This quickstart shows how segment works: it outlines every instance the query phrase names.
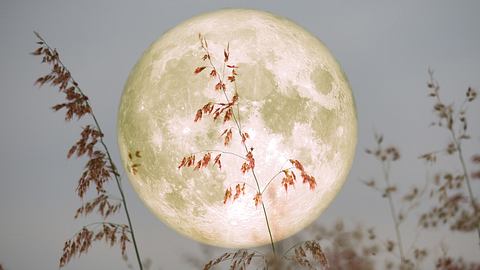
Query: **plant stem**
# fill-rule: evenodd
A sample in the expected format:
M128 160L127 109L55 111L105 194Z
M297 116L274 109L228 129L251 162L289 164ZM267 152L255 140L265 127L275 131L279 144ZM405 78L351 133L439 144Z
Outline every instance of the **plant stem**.
M276 255L276 252L272 234L270 226L268 217L265 206L263 200L261 202L265 218L268 231L270 239L270 242L273 254ZM256 176L254 168L252 168L252 173L257 186L258 192L262 194L263 193L260 188L258 180ZM239 123L240 122L238 122L234 112L232 114L235 122L238 128L238 131L241 138L242 135L241 127ZM224 89L223 91L224 95L227 100L227 102L231 102L230 101ZM243 143L244 148L247 153L248 153L248 149L245 143Z
M242 159L242 160L246 161L247 159L244 157L235 153L227 151L220 150L214 149L208 149L200 151L196 152L190 154L192 155L195 155L200 153L209 152L218 152L220 153L232 155Z
M204 38L200 37L201 39L202 47L205 51L208 57L207 58L211 66L215 71L218 79L220 83L223 83L225 67L225 60L223 66L222 75L221 77L211 59L210 53L207 46ZM272 234L267 213L263 200L261 202L264 214L269 235L273 254L276 255L276 252ZM242 131L241 126L234 111L232 111L233 118L238 130L240 137L242 137ZM255 173L254 168L252 168L252 173L257 186L258 193L262 194L263 193L260 188L258 180ZM230 100L227 95L225 89L221 89L224 95L227 102L230 103ZM249 151L245 143L243 143L244 148L247 154ZM237 112L239 118L239 109L237 105ZM235 91L237 94L236 82L235 84Z
M478 211L477 207L475 203L474 195L472 189L470 179L467 168L466 169L466 164L464 160L461 144L456 138L455 133L453 129L450 129L450 130L452 137L453 143L454 143L458 153L458 155L463 171L466 182L467 189L474 213ZM479 240L479 246L480 244L480 223L477 227L477 233Z
M475 215L479 210L475 203L475 198L472 189L470 179L464 158L461 146L461 142L457 138L456 133L452 125L447 125L447 128L450 132L452 139L453 143L458 151L458 155L466 182L467 189L474 213ZM433 77L433 72L429 70L430 79L433 84L436 85L435 92L435 96L439 104L443 104L439 95L438 90L439 88L438 83ZM477 227L477 233L479 241L480 246L480 223ZM453 117L451 113L447 116L447 121L452 121ZM462 107L466 104L467 98L463 103L461 107Z
M261 193L263 194L268 187L275 179L275 178L283 172L283 170L281 170L275 174L267 183L264 187ZM288 168L285 170L290 170L295 168L296 167L292 166Z
M114 177L121 196L122 203L124 207L132 238L132 242L133 242L137 260L138 261L139 269L144 270L143 269L137 244L135 237L134 231L130 216L128 211L126 199L120 182L120 177L116 167L114 164L109 151L103 139L104 133L103 133L95 115L92 107L87 99L85 102L89 109L90 107L90 114L95 124L97 129L102 135L100 137L100 141L107 155L108 161L113 172ZM51 50L53 50L42 37L36 32L34 32L39 39ZM87 97L81 89L76 83L75 86L78 91L82 96ZM58 57L58 62L64 69L68 71L66 67ZM70 79L72 82L76 82L70 72Z
M406 259L404 253L403 247L402 240L399 227L400 224L397 218L395 207L393 200L391 196L391 192L386 193L389 204L391 216L394 223L395 232L399 249L401 260L402 263L406 262ZM388 189L390 187L389 170L385 165L385 161L382 161L382 168L384 175L384 179Z
M118 188L121 196L127 219L129 225L132 238L132 242L133 242L137 260L140 270L143 270L143 265L142 265L140 256L135 236L133 227L128 209L126 200L120 180L118 172L116 167L114 164L109 151L103 139L103 133L94 113L92 108L87 100L86 102L91 111L91 115L93 119L98 130L102 135L100 138L100 141L107 155L111 168L114 172L113 174ZM78 91L83 95L84 95L81 89L77 86ZM73 81L73 76L72 79Z
M276 252L274 243L271 230L269 223L269 221L265 206L263 200L261 202L265 218L268 231L270 239L270 242L273 254L276 255ZM258 190L258 192L260 192L260 188L254 171L252 168L252 173L256 182Z

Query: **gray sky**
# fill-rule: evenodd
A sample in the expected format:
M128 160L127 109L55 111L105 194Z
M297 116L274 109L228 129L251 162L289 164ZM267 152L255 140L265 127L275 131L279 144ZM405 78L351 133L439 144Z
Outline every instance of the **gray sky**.
M59 48L63 60L90 98L115 160L119 161L115 132L117 108L128 73L144 50L165 31L197 14L228 7L254 8L275 13L289 18L319 37L335 55L348 76L356 99L359 122L359 140L357 154L349 180L338 196L317 222L328 224L339 218L377 227L381 236L394 238L387 203L359 183L359 179L378 175L379 168L363 154L363 149L373 144L372 133L376 130L385 134L387 141L399 146L403 159L393 168L394 181L404 188L425 179L426 168L416 157L425 152L439 148L448 142L447 134L427 127L433 119L430 100L426 96L427 67L433 67L446 97L455 98L459 104L468 85L480 90L480 31L480 1L196 1L138 1L128 4L120 4L116 1L27 1L1 0L0 5L0 81L1 85L0 112L0 172L0 262L8 269L56 269L64 240L71 237L82 225L97 219L73 220L74 210L81 204L74 194L75 185L85 161L66 160L66 151L79 135L80 125L74 122L65 125L61 113L54 114L48 107L62 100L56 90L46 87L39 90L33 86L34 79L48 71L38 60L27 54L35 48L33 30L39 31L54 47ZM185 253L199 253L201 245L178 234L161 223L143 205L126 181L125 188L142 254L152 259L156 269L189 268L182 258ZM126 269L117 250L98 243L86 256L74 260L64 269ZM449 242L453 254L461 254L472 259L479 258L480 252L472 235L422 233L419 243L424 246L435 246L443 239ZM467 153L479 152L480 130L478 126L472 130L474 136ZM414 224L406 224L402 229L409 244L415 228ZM478 101L469 113L479 116ZM444 162L447 167L459 168L456 162ZM117 218L123 222L121 213Z

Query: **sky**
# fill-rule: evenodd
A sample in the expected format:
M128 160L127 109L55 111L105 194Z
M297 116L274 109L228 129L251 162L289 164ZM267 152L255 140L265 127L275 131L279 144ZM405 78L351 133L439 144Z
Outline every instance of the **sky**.
M63 100L57 91L48 87L37 89L32 82L49 70L28 53L35 49L34 31L40 32L52 46L58 48L63 60L87 94L105 133L105 138L118 164L119 158L115 135L117 111L124 84L131 69L145 49L164 32L192 16L224 8L249 8L267 11L286 17L305 28L326 44L343 68L350 82L356 101L359 125L358 145L355 160L348 180L335 200L316 222L328 225L341 218L349 223L376 227L379 235L393 238L393 229L386 201L365 187L360 180L380 176L380 168L365 155L363 150L373 145L373 132L384 133L386 142L397 145L403 157L392 169L392 179L405 189L416 183L421 183L439 168L427 166L416 158L421 154L439 148L448 142L448 134L430 127L433 116L426 86L428 67L433 69L446 99L458 104L469 86L480 89L480 32L479 1L197 1L193 0L157 1L25 1L1 0L0 5L0 213L0 263L7 269L56 269L65 239L71 238L78 229L97 218L74 220L73 215L80 202L73 192L85 160L66 160L66 153L77 138L83 123L64 123L62 113L53 113L49 107ZM184 255L200 256L203 246L178 234L158 220L142 203L126 180L123 184L143 257L152 259L154 269L191 269ZM441 241L448 242L452 253L477 261L480 253L473 234L430 233L422 231L419 242L426 246L438 246ZM127 269L117 250L98 243L88 254L74 260L64 269ZM466 151L469 155L479 149L480 129L475 123L480 112L478 101L470 110L473 137ZM408 244L413 240L415 221L401 227ZM458 170L456 160L446 160L441 164ZM213 249L213 255L220 255L224 249ZM124 223L123 214L118 214L116 220Z

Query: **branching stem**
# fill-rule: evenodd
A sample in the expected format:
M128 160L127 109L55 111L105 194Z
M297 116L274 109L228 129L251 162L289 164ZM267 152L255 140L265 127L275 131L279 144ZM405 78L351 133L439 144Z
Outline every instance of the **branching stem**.
M143 268L135 236L133 227L127 205L126 199L123 190L121 186L121 181L120 176L116 167L112 159L108 148L103 139L104 134L101 129L100 125L93 111L93 109L87 98L85 101L89 109L90 107L90 114L95 124L97 129L102 135L100 138L100 142L102 145L107 155L108 161L113 172L114 177L119 191L124 208L133 242L137 260L138 261L139 269L143 270ZM58 57L58 63L66 70L70 73L70 79L72 82L76 82L71 74L66 67ZM37 37L43 42L46 47L53 51L51 47L47 43L37 32L34 32ZM75 87L82 96L86 97L86 96L79 86L75 83Z
M277 176L281 174L284 170L281 170L275 174L267 183L264 187L261 193L263 194L264 192L270 184L270 183L274 181ZM290 170L296 168L293 166L288 168L285 170Z
M193 155L194 155L207 152L216 152L226 154L232 155L237 157L245 161L247 160L246 158L242 156L232 152L220 150L214 149L208 149L200 151L196 152L190 154Z
M268 231L270 239L271 246L273 254L276 255L276 252L272 234L270 225L264 202L262 199L261 203L265 218ZM262 194L264 193L262 192L260 187L259 182L255 173L255 172L254 168L251 168L254 179L257 186L257 191ZM236 117L235 113L232 113L235 124L236 123L240 137L242 136L242 131L241 126ZM223 88L223 92L228 103L229 102L230 102L225 90ZM244 148L247 154L249 152L248 148L246 144L247 143L243 143Z
M450 133L452 141L457 151L459 160L462 167L463 174L466 184L469 197L473 212L476 213L480 210L475 203L475 199L471 185L471 181L470 178L463 155L460 138L458 138L453 125L448 124L446 126ZM439 104L443 104L438 91L439 88L438 83L433 76L433 71L429 70L430 81L434 84L435 97ZM478 224L476 229L480 246L480 224ZM451 112L447 116L447 121L453 122L453 116ZM467 99L465 99L459 111L464 111L464 109ZM458 118L459 114L454 117Z
M222 77L219 73L212 61L210 53L206 44L205 40L201 38L202 47L207 55L207 58L213 70L215 70L216 76L219 81L219 83L223 83L225 67L225 61L224 66L222 72ZM275 247L271 230L268 217L265 206L263 200L261 202L265 218L270 240L272 251L274 255L276 254ZM232 112L233 119L238 129L238 132L241 138L242 136L242 129L240 124L235 113L236 112ZM254 178L257 188L258 193L262 193L254 168L252 168L252 174ZM224 88L221 88L227 102L230 103L230 100ZM247 145L243 143L244 148L247 154L249 151ZM235 91L237 94L236 83L235 85ZM237 106L237 111L239 115L239 110Z
M400 223L397 217L397 213L395 207L391 194L391 192L386 192L386 194L389 204L390 211L394 225L395 232L401 259L401 262L404 263L406 262L406 258L404 253L402 239L399 226L400 226ZM382 168L387 189L390 187L389 170L389 164L384 164L386 163L382 161Z
M464 176L466 182L467 190L469 194L469 198L474 212L475 214L478 210L475 201L475 199L471 185L471 181L470 178L463 155L461 144L456 137L453 129L450 129L450 130L452 137L453 143L454 143L458 153L458 157L461 164ZM479 246L480 244L480 223L476 228L479 241Z

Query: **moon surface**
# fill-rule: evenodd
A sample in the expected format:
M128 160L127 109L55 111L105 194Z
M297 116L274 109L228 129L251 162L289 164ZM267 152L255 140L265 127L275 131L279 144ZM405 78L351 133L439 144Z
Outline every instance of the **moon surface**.
M232 155L222 155L222 169L210 165L199 171L188 168L176 169L183 157L205 150L216 149L246 155L238 133L234 132L231 145L225 147L220 133L226 128L235 127L233 122L214 121L212 117L204 116L202 120L194 123L195 112L209 101L223 101L220 93L214 90L216 81L208 76L208 68L200 74L193 74L196 67L207 65L201 58L204 54L199 39L199 32L206 38L213 62L218 68L223 65L224 50L229 43L230 61L238 66L236 80L239 98L238 114L243 131L249 132L248 146L254 147L255 171L261 189L280 170L290 167L288 159L299 159L307 172L316 178L317 186L313 191L299 179L286 193L279 176L268 187L262 197L269 220L274 241L282 240L298 232L315 220L334 198L347 178L355 151L357 132L357 122L354 101L349 84L339 65L327 48L318 39L301 27L289 20L269 13L251 10L229 9L205 14L189 19L165 33L146 50L131 72L125 86L118 114L118 142L123 164L128 172L128 177L135 190L148 208L161 220L179 233L203 243L230 248L250 247L268 244L270 240L262 207L256 207L253 200L257 190L251 172L241 173L242 159ZM245 195L223 204L224 191L240 182L246 182ZM227 91L232 88L233 83L227 83Z

